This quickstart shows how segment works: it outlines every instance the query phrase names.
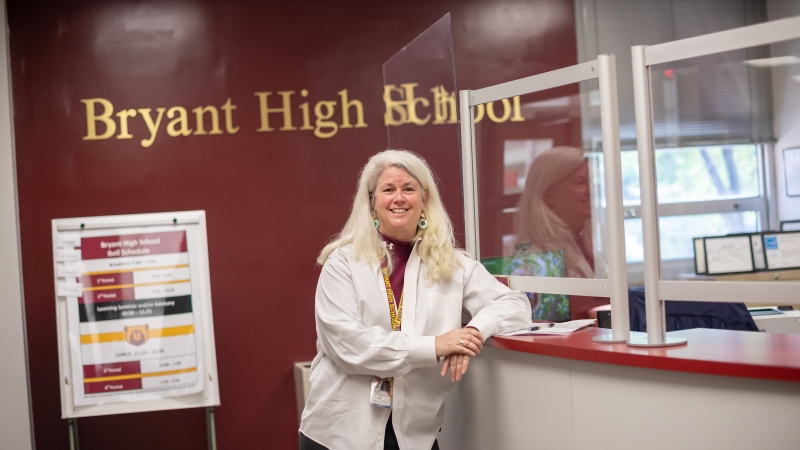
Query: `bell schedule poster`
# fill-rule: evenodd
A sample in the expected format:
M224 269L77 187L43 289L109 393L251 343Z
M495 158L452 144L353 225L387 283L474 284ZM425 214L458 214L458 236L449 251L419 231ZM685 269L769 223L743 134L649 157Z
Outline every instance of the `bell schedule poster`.
M68 304L69 340L75 405L89 405L154 399L191 394L203 390L201 372L202 354L198 314L200 309L193 303L193 275L185 229L168 228L164 231L156 231L153 226L126 229L82 231L60 235L57 262L59 296L65 297Z

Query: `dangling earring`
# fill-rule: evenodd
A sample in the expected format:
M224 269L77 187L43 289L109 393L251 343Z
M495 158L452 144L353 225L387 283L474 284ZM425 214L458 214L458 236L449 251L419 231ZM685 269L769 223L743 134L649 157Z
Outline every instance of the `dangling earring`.
M428 226L428 221L425 217L425 215L423 211L421 214L421 217L418 222L418 227L421 229L426 229Z
M379 229L379 225L380 225L379 221L377 217L377 215L373 215L373 223L375 228L378 229Z

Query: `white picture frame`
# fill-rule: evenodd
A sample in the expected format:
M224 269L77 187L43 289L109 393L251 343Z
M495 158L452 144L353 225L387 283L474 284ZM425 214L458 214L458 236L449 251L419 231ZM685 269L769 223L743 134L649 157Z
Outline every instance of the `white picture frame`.
M755 265L753 257L753 247L750 235L739 235L735 236L728 236L708 237L704 238L704 253L706 261L706 267L708 275L722 275L744 273L751 273L755 271Z
M52 220L53 271L56 294L55 298L59 355L59 373L62 413L62 418L70 418L187 408L219 406L220 402L212 312L205 211L176 212L56 219ZM77 313L69 311L67 296L80 280L74 273L64 273L64 259L80 258L80 250L74 249L83 235L125 233L133 229L160 232L167 230L185 230L187 252L191 269L191 299L196 320L193 326L196 338L198 385L203 386L199 392L160 398L149 398L136 401L112 401L96 404L77 404L75 396L74 383L84 383L75 376L84 369L77 367L81 360L75 360L75 345L70 345L70 314L74 318Z

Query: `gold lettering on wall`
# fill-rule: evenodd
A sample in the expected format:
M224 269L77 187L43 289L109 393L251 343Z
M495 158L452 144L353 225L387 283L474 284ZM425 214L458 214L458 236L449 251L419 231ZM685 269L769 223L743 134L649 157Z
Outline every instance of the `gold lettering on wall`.
M480 104L475 106L473 121L477 124L478 123L482 120L485 114L485 104Z
M319 101L315 106L314 110L316 118L314 133L314 135L320 138L329 138L335 135L338 130L338 124L334 121L326 120L331 118L335 112L336 101ZM323 131L323 128L328 129L328 131ZM326 111L322 112L323 107Z
M83 140L100 140L107 139L113 135L116 130L116 122L110 117L113 113L113 106L111 102L102 98L94 98L90 99L84 99L80 101L86 105L87 131L87 135L83 137ZM96 126L97 122L102 122L105 126L105 131L102 135L98 135ZM104 108L102 114L96 115L96 104L100 104Z
M140 133L143 124L148 136L140 140L140 145L146 149L153 145L164 121L167 135L172 138L179 137L236 134L241 130L235 123L234 112L238 109L229 96L222 105L202 105L191 108L192 117L185 106L146 108L123 108L116 112L111 101L103 98L80 99L86 110L86 134L82 140L103 140L115 137L122 140L133 139L135 133ZM254 92L259 110L259 125L255 132L294 131L311 131L318 139L333 138L340 130L366 128L364 103L360 100L350 97L348 89L339 90L333 99L322 99L311 102L308 89L299 89L300 102L296 107L293 101L296 90L266 91ZM430 97L419 95L417 83L385 84L383 93L385 126L457 124L458 120L456 95L441 85L429 89ZM519 96L476 106L474 120L476 124L486 117L496 123L524 121ZM294 116L299 109L299 117Z
M157 114L155 123L150 115L151 109L147 108L138 109L138 111L142 117L150 133L150 138L141 140L141 145L146 148L151 146L154 141L164 113L166 108L156 108Z
M419 83L402 83L398 89L395 85L385 85L383 99L386 105L385 122L386 126L398 126L407 123L412 123L418 125L425 125L430 119L430 113L426 115L424 119L419 117L417 113L417 106L419 103L423 107L429 107L430 101L423 97L415 97L415 89ZM399 113L399 118L395 119L393 112ZM398 98L392 95L393 91L399 94Z
M452 124L457 123L457 113L455 96L455 92L449 93L449 95L444 87L440 85L435 87L430 90L434 96L434 119L433 124Z
M165 114L170 121L166 126L167 133L170 137L187 136L192 135L186 108L179 106L169 108L157 107L154 114L152 108L122 109L114 115L114 106L109 100L101 98L81 99L86 107L86 128L87 132L83 140L102 140L112 138L118 127L119 131L116 139L133 139L129 126L131 119L140 118L149 133L149 137L140 140L140 145L145 148L151 147L157 136ZM220 127L218 109L212 104L191 109L195 114L196 122L195 135L213 135L224 134ZM234 134L239 131L239 127L233 124L233 112L236 108L229 97L221 107L224 113L225 127L227 134ZM206 117L210 118L210 131L206 131L206 125L204 121ZM98 122L104 126L103 134L98 134ZM112 117L116 116L119 122L119 127ZM98 105L103 111L98 113Z
M415 90L417 83L404 83L399 86L391 84L384 86L383 100L385 105L384 122L386 126L397 126L408 124L425 125L430 120L430 112L422 120L418 115L419 106L423 108L430 106L430 101L423 97L416 97ZM474 113L474 122L478 123L486 116L495 123L514 122L524 121L521 112L520 100L517 95L510 102L507 98L501 100L502 114L498 116L496 112L494 102L476 105ZM436 125L458 123L455 92L448 92L444 86L440 85L429 90L433 96L433 112L434 120L430 123Z
M515 96L514 98L513 96L513 115L511 119L511 122L520 122L524 121L524 119L521 115L520 97L519 96Z
M364 121L364 114L362 101L354 100L350 101L348 98L348 92L346 88L337 93L341 99L342 120L341 129L353 128L350 122L349 112L351 107L354 107L356 112L356 123L355 128L363 128L368 127Z
M196 135L204 135L209 134L214 135L223 134L219 126L219 114L216 107L209 105L204 107L197 107L192 110L196 116L196 129L194 133ZM209 112L211 119L211 126L212 128L210 133L205 131L205 114Z
M269 126L269 114L274 113L283 113L283 126L279 129L282 131L296 130L297 128L292 126L291 97L294 91L279 91L278 93L282 98L282 106L278 108L268 108L268 100L272 92L256 92L255 95L259 98L260 116L260 120L261 126L256 130L259 132L270 132L275 130Z
M167 113L167 118L172 119L167 126L167 134L172 137L183 136L189 136L192 131L188 125L187 109L177 106L169 109ZM178 114L178 118L174 118L176 113ZM175 128L178 124L181 128Z
M225 114L225 122L226 130L228 134L234 134L239 131L239 127L233 125L233 120L232 113L237 107L234 105L232 105L231 98L229 97L226 102L221 108Z
M120 132L117 136L117 139L132 139L133 137L128 131L128 117L136 117L137 113L136 109L124 109L115 114L119 119L120 124L119 126Z
M359 99L350 99L347 88L336 92L340 100L321 100L316 102L313 107L314 121L312 126L310 102L306 101L298 105L302 125L299 130L307 131L313 131L314 136L323 139L331 138L337 134L340 129L364 128L368 126L364 119L364 105ZM272 92L254 92L254 96L258 97L260 120L260 127L255 131L262 132L272 132L276 129L270 125L270 114L281 114L283 119L283 126L277 131L298 130L298 128L293 125L293 110L291 97L296 91L278 91L282 98L281 107L270 107L269 101ZM337 122L334 117L336 115L338 102L341 102L341 122ZM309 95L309 91L305 89L300 89L300 97L305 100Z
M511 114L511 104L508 99L503 98L501 101L503 108L503 112L502 116L498 117L495 112L494 107L494 102L487 103L486 108L486 114L489 118L491 120L496 123L500 123L504 122L510 118Z
M309 103L305 102L299 106L301 110L302 114L303 124L300 130L312 130L315 128L310 124L310 120ZM308 90L302 89L300 93L303 98L308 97Z

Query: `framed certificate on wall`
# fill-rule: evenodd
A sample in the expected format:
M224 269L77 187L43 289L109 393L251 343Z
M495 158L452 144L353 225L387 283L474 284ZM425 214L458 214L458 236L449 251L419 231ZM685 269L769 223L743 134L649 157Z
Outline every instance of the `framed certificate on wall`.
M766 268L765 256L763 246L763 238L761 233L755 233L750 235L753 255L753 259L754 265L755 270L765 270Z
M750 235L738 235L732 236L708 237L704 238L704 250L706 262L706 270L709 275L718 275L755 272L755 265L753 257L753 245Z
M707 274L704 243L704 238L693 238L694 253L695 273L699 275L703 274Z
M767 268L771 270L780 269L789 269L800 268L800 231L794 231L792 232L778 232L764 233L763 238L764 249Z
M800 197L800 147L796 147L794 148L788 148L783 150L784 172L786 187L786 195L790 197Z
M780 224L780 231L800 231L800 220L790 220L786 221L781 221Z

